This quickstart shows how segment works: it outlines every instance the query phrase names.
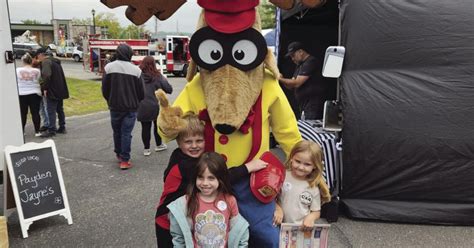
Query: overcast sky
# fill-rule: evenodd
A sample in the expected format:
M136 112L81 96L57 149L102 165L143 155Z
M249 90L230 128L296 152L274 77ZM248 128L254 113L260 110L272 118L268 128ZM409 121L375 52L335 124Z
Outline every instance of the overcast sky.
M96 13L107 12L113 12L123 27L133 24L125 17L125 11L126 7L118 7L114 9L110 9L101 3L100 0L52 0L55 19L92 18L91 10L95 9ZM50 23L51 17L51 0L8 0L10 19L12 23L20 23L22 20L31 19L40 21L44 23ZM195 31L197 19L201 9L197 4L197 0L188 0L183 6L168 19L164 21L158 21L158 31L178 32L186 32L191 33ZM146 28L153 32L155 29L155 22L152 17L146 24Z

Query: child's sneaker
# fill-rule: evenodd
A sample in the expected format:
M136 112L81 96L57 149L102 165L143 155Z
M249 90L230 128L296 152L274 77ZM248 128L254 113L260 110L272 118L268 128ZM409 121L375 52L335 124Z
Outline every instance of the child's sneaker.
M167 149L167 145L163 143L162 144L156 147L155 146L155 150L156 152L166 150Z
M143 151L144 156L148 156L152 154L151 153L150 149L144 149L144 153Z
M126 170L132 167L132 164L128 161L124 161L120 162L120 169L125 170Z

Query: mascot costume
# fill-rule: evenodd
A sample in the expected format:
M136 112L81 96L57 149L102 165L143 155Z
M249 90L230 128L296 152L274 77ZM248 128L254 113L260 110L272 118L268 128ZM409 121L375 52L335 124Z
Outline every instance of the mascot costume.
M301 140L294 114L283 92L278 83L279 73L274 56L269 50L261 33L260 19L256 10L259 0L197 0L203 10L198 21L197 30L193 35L189 47L192 59L189 66L187 78L188 82L172 106L162 106L158 119L161 135L166 140L174 139L184 124L182 117L190 113L197 114L205 123L205 150L219 152L226 160L229 167L239 166L261 156L265 152L269 150L270 130L287 156L294 144ZM250 224L250 247L278 247L279 229L271 224L276 202L264 203L254 196L250 187L250 175L241 179L238 183L233 185L240 212ZM112 8L127 4L126 16L138 26L154 15L162 20L170 17L186 0L100 0L106 5ZM284 9L292 8L295 4L294 0L270 0L273 4ZM312 8L322 1L306 0L300 2ZM166 103L165 96L158 93L159 102Z

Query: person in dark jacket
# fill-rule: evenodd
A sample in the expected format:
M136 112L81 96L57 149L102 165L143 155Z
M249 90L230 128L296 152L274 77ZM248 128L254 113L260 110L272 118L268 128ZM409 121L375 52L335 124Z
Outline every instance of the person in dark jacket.
M47 54L47 48L41 48L37 50L36 56L40 64L41 76L40 83L42 92L46 99L47 104L46 105L48 120L49 118L47 130L39 136L44 138L51 137L58 133L66 133L65 122L65 116L63 106L63 100L69 98L69 93L63 69L60 60L54 58L49 54ZM56 112L58 116L59 129L56 129Z
M116 52L117 60L107 64L104 68L104 72L102 80L102 93L107 102L110 111L112 130L113 128L114 151L120 163L120 169L125 170L131 168L130 157L132 136L131 134L135 124L139 102L144 99L144 91L143 80L141 76L141 69L131 63L131 58L133 54L132 48L128 45L123 43L118 46Z
M161 151L167 148L166 144L162 143L161 138L158 133L157 123L157 119L159 112L159 104L154 92L159 89L162 89L165 93L171 94L173 89L166 79L156 68L156 64L154 58L150 56L146 56L140 64L140 68L142 71L142 76L144 80L145 98L140 102L138 110L137 120L141 122L142 128L142 141L144 145L144 155L147 156L151 155L150 148L150 140L151 126L153 123L153 132L156 144L155 151Z

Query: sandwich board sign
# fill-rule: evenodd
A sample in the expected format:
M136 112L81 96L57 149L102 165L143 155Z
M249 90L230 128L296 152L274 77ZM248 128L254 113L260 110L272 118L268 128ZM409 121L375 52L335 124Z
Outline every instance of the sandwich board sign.
M48 140L42 143L28 143L21 146L5 146L5 156L18 214L22 232L23 238L27 238L29 226L35 221L57 215L63 215L67 220L69 225L73 224L63 179L55 145L53 140Z

